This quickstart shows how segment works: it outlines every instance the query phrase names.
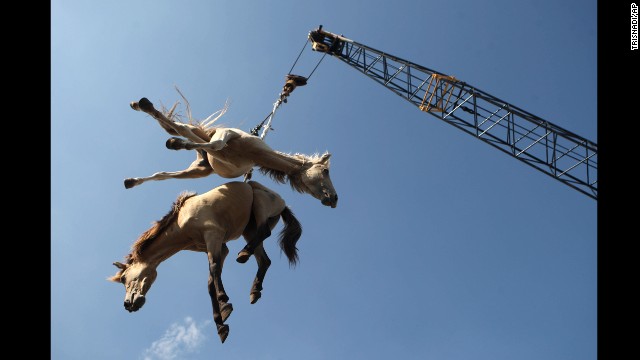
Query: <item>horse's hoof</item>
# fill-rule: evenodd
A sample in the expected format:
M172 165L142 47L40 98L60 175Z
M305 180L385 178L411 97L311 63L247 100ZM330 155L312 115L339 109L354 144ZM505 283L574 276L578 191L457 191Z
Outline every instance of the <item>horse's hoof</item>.
M261 297L261 292L254 292L250 294L250 302L251 304L255 304Z
M226 321L232 312L233 311L233 307L231 303L225 303L221 308L220 310L223 322L227 322Z
M238 254L236 261L240 263L246 263L250 257L251 255L251 253L246 250L242 249Z
M138 102L132 102L131 101L130 106L133 110L140 111L140 108Z
M222 343L224 343L229 333L229 326L226 324L224 324L218 327L218 334L220 338Z
M153 110L153 104L146 98L141 98L138 102L138 108L143 111L149 111Z
M129 178L124 180L124 185L126 189L129 189L135 186L136 184L136 180L132 178Z
M180 150L185 148L185 145L183 140L179 138L175 137L171 137L173 138L168 139L165 144L168 149L176 150Z

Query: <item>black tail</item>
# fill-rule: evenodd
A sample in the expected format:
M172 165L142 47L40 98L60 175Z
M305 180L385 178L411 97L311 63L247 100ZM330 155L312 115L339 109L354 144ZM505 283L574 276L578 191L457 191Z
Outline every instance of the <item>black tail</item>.
M290 265L295 266L298 261L298 257L296 244L302 233L302 229L301 225L290 209L291 208L285 206L285 207L281 214L284 224L283 228L279 235L279 244L281 249L287 257Z

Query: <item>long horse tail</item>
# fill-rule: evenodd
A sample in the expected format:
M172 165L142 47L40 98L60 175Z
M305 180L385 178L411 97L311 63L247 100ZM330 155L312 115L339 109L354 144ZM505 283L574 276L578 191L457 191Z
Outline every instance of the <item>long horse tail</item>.
M279 235L279 244L281 249L288 258L290 266L295 266L298 261L298 256L296 244L302 233L302 228L300 223L288 206L285 206L284 210L280 214L285 225Z

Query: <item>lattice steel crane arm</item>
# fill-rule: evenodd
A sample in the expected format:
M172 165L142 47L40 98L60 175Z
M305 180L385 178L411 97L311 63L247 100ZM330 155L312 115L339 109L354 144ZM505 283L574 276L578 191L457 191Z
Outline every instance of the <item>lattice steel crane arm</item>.
M321 26L308 34L313 50L329 54L344 62L400 96L420 109L454 126L590 197L597 200L597 144L517 107L453 77L383 52L338 35L323 30Z

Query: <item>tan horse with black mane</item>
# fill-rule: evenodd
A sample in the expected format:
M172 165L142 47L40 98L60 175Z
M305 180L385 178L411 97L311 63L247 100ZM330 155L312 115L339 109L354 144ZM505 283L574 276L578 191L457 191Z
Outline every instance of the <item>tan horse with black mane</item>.
M123 283L126 289L124 308L130 312L139 310L145 302L146 295L156 278L158 264L182 250L198 251L207 253L209 264L209 277L208 288L213 308L213 315L221 341L225 342L230 328L224 323L231 313L233 308L224 289L221 276L224 261L229 251L226 242L237 239L241 234L248 243L238 256L238 262L246 262L253 252L259 267L250 292L250 301L253 305L261 296L262 285L266 272L271 262L264 249L262 242L269 236L281 217L284 225L279 237L279 244L289 261L290 265L296 265L298 258L296 244L302 233L301 225L280 196L271 190L254 181L248 182L230 182L217 187L203 194L187 193L181 194L174 203L171 211L136 240L124 264L117 262L113 263L121 270L107 280Z
M311 195L320 200L322 204L333 208L337 206L338 197L329 176L330 154L326 153L321 156L309 156L300 154L290 155L273 150L259 137L235 128L212 127L202 123L195 125L172 120L175 107L166 113L158 111L148 99L143 98L139 101L130 103L132 108L150 114L170 135L180 135L188 140L175 137L169 139L165 145L170 149L177 149L197 150L197 158L186 170L172 172L159 172L147 177L124 179L125 188L131 188L150 180L162 180L174 178L200 178L215 173L224 178L236 178L249 172L254 166L258 166L260 171L280 183L288 182L294 190Z

